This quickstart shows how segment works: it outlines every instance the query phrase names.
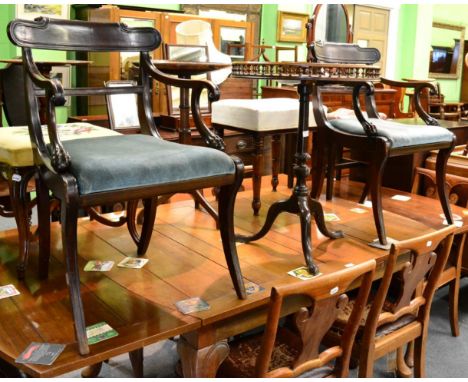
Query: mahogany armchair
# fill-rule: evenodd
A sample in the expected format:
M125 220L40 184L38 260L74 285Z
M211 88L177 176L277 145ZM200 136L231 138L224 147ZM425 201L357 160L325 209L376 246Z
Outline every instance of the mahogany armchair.
M232 158L220 150L224 148L224 143L197 119L197 126L206 143L213 148L182 145L162 140L153 121L150 99L150 78L175 86L192 89L192 109L195 115L199 115L199 96L203 89L207 89L212 100L219 98L218 88L208 81L173 79L161 72L153 65L149 53L158 48L161 42L160 32L152 28L130 28L123 24L57 20L40 17L34 21L14 20L8 26L8 35L13 44L22 48L29 131L34 153L34 160L44 187L40 191L42 201L48 198L47 188L61 201L62 240L72 309L79 352L84 355L89 353L83 309L80 292L80 280L77 255L77 220L79 208L117 202L143 199L145 209L142 236L151 237L156 211L155 196L207 187L219 187L219 214L223 247L230 274L238 297L246 297L234 240L233 211L236 193L242 181L243 165L238 159ZM81 51L140 52L140 78L137 86L64 89L59 81L42 76L38 70L32 55L32 49L44 49L68 51ZM55 117L55 107L64 104L64 96L86 96L137 93L139 105L139 121L144 135L121 135L83 140L61 141L57 132ZM44 95L47 106L47 122L50 144L45 143L40 124L38 99Z
M374 219L378 236L379 246L388 248L383 216L381 196L381 183L387 158L439 149L436 168L438 192L443 211L449 224L453 223L451 211L446 190L444 186L447 160L455 145L455 136L448 130L439 126L437 121L424 111L420 103L420 92L426 88L436 91L434 84L423 82L404 82L404 87L414 87L414 100L416 111L428 126L402 124L395 121L380 119L376 109L373 83L357 81L353 83L353 106L356 119L339 119L329 121L323 111L320 86L315 86L313 90L314 114L318 129L318 143L314 157L313 181L311 196L316 198L320 196L328 163L326 196L329 201L332 197L333 182L336 147L346 147L360 152L358 160L368 165L368 177L366 187L360 202L364 202L370 189ZM372 64L380 60L380 53L375 48L361 48L356 45L348 44L316 42L310 46L312 54L319 62ZM369 119L366 118L361 110L359 95L363 88L365 92L366 111ZM380 79L385 84L402 86L402 82ZM339 84L344 82L331 76L329 82L324 84Z

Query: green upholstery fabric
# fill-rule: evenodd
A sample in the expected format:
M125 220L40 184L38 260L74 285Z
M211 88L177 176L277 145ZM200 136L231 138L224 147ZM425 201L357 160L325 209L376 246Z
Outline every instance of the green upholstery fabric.
M189 180L221 176L235 173L235 166L233 160L225 153L211 148L183 145L162 140L146 135L120 135L92 139L63 141L63 145L71 157L71 166L70 171L77 179L80 195L100 192L154 185L170 184Z
M439 126L417 125L413 125L403 124L389 120L373 119L368 119L377 127L378 135L387 138L391 143L393 148L397 148L427 144L445 142L451 142L453 138L453 134L445 128ZM365 135L364 129L357 119L337 119L329 121L333 127L344 132L357 135Z

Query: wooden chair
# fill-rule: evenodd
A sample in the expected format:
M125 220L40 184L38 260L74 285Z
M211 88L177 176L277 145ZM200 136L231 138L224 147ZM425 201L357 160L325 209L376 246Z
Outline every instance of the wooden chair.
M447 160L455 145L455 136L448 130L439 126L437 121L426 113L422 108L419 101L421 91L426 87L435 91L433 84L422 82L402 82L380 79L384 84L411 87L415 88L414 102L418 113L428 126L410 125L380 119L375 107L373 84L360 81L357 76L353 89L353 106L357 119L341 119L329 121L323 111L320 90L321 86L315 86L313 90L314 116L318 127L318 144L313 154L313 180L311 196L316 198L320 196L327 166L334 168L337 147L346 147L360 152L359 161L368 164L368 175L367 184L360 202L363 203L370 189L373 213L380 247L389 248L383 218L381 195L381 185L383 172L388 158L419 152L424 152L434 149L439 149L437 160L437 184L439 196L443 211L449 224L453 223L451 211L444 185ZM317 60L322 62L368 64L376 63L380 56L378 50L371 48L361 48L357 45L317 42L311 46L312 53ZM334 171L328 171L326 195L328 201L332 198ZM366 110L369 119L364 118L359 99L360 89L365 89ZM342 83L339 79L332 78L322 85Z
M383 275L376 293L372 294L365 309L356 338L353 350L353 357L359 361L359 377L373 377L374 361L393 351L398 350L399 356L403 354L403 346L415 340L414 359L414 377L425 377L425 356L428 327L432 301L451 249L454 231L456 227L452 225L437 231L415 238L392 244ZM343 327L351 317L349 312L355 303L352 299L349 304L342 310L335 325L329 333L328 342L335 343L340 340L343 332ZM397 366L401 370L405 370L402 355ZM404 256L406 260L402 263L399 258Z
M266 325L264 333L240 339L230 343L230 352L225 362L221 365L217 376L226 377L259 377L263 378L278 377L295 377L311 370L311 377L327 376L348 377L349 362L354 339L370 289L375 267L375 261L371 260L340 271L310 280L272 288ZM348 298L345 293L352 283L361 280L358 296L341 341L338 345L324 349L320 347L322 339L335 320L340 308L347 303ZM304 298L304 306L293 317L295 328L279 327L280 316L285 303L290 299Z
M219 97L218 87L207 81L174 79L161 72L153 65L149 53L160 46L161 40L160 32L152 28L128 28L125 24L75 21L39 18L34 21L14 20L8 24L8 35L13 44L22 48L25 87L29 106L27 110L29 130L34 152L34 158L43 186L38 192L41 196L41 204L47 202L49 188L61 202L62 240L72 309L79 352L84 355L89 353L80 290L80 281L77 257L77 214L79 208L127 200L143 199L145 209L142 236L151 237L153 227L146 222L153 222L156 211L155 196L207 187L220 187L219 200L219 213L223 246L232 281L239 298L246 298L234 240L233 213L235 197L242 180L243 164L219 150L203 147L188 146L161 140L152 116L150 97L150 78L172 85L192 89L192 112L199 116L199 96L203 89L208 89L211 100ZM46 78L40 74L32 56L32 49L44 49L68 51L83 51L140 52L140 80L137 86L64 89L58 80ZM82 140L60 141L55 122L55 107L64 104L64 96L87 96L138 93L140 124L144 135L118 135L110 137ZM38 100L39 96L45 96L50 144L45 144L40 124ZM201 122L197 122L197 126L208 144L215 148L223 149L223 142Z
M459 298L460 280L462 272L462 260L468 248L465 249L466 232L455 236L451 252L445 268L441 276L439 283L439 287L449 284L449 315L452 335L456 337L459 336L459 321L458 317L459 309ZM416 167L415 174L411 192L433 198L437 198L436 176L435 171L428 169ZM451 203L464 208L468 207L468 178L447 174L446 181L447 192Z

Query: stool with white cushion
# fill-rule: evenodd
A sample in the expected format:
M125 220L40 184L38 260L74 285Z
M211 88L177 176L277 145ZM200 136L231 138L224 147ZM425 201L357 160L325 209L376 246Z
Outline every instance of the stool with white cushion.
M30 213L32 205L27 194L28 182L36 175L36 169L34 165L33 153L27 126L10 127L0 128L0 167L3 175L8 182L12 207L18 230L19 244L19 258L17 266L18 279L24 279L28 258L31 234L30 229ZM58 130L62 141L110 136L121 135L114 131L86 123L69 123L60 126ZM39 225L41 241L47 244L49 232L48 222L49 216L49 211L38 211L38 219L48 219ZM48 248L41 246L39 257L40 264L38 269L42 277L46 275L48 267ZM41 191L46 192L38 182L36 187L37 197L41 198ZM47 128L43 127L43 133L47 141ZM38 202L38 209L43 204Z
M299 103L297 99L287 98L265 98L261 99L225 99L212 103L212 126L222 138L225 129L238 131L249 134L254 138L253 166L253 196L252 207L254 211L254 215L258 215L261 206L260 195L264 155L264 137L272 135L272 187L275 192L278 184L279 164L279 159L281 147L280 139L282 134L293 133L297 131L299 108ZM311 104L309 126L316 127Z

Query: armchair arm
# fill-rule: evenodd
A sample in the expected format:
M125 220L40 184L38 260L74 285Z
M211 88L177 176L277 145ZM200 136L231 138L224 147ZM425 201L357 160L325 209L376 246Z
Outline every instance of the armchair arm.
M225 150L225 145L223 140L209 129L201 116L200 105L200 95L205 88L208 92L208 98L211 103L219 100L220 96L219 87L212 82L207 80L195 80L170 77L156 67L151 60L149 54L145 53L142 53L142 61L143 69L154 79L168 85L186 89L192 89L191 100L191 105L192 115L197 129L207 145L210 147L221 150Z
M366 90L366 110L369 118L379 118L376 108L374 93L375 91L373 84L368 82L363 82L355 85L353 89L353 106L356 117L363 127L365 132L368 137L377 136L377 130L376 126L366 119L363 114L361 110L359 96L360 91L363 86Z
M381 83L392 86L397 87L414 88L414 101L415 109L419 116L427 125L431 125L438 126L439 124L436 119L430 116L423 108L421 104L421 94L424 89L428 88L431 94L438 94L437 87L433 83L422 81L397 81L384 78L381 78Z
M358 120L362 126L365 132L368 137L373 137L377 135L377 127L372 123L366 119L361 109L361 104L359 98L361 88L365 88L365 107L369 118L373 118L380 119L379 115L376 109L376 105L374 95L374 87L371 82L361 81L353 81L351 84L349 81L337 78L332 80L321 81L320 85L325 84L332 84L334 85L339 84L354 88L353 89L353 109Z
M61 173L66 171L70 165L70 156L63 146L60 139L57 131L55 111L55 106L63 106L65 103L64 90L62 85L58 79L50 79L42 75L38 69L32 58L32 54L30 49L23 49L23 54L25 62L25 66L30 76L33 83L38 87L45 90L46 100L47 106L46 110L47 116L47 125L50 144L50 154L45 145L43 137L42 130L39 120L33 123L35 144L37 145L41 155L46 157L51 161L44 161L45 165L52 171Z

